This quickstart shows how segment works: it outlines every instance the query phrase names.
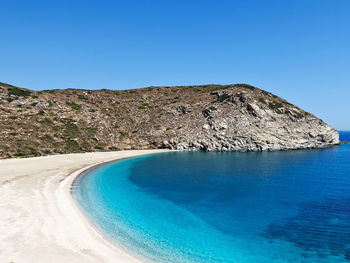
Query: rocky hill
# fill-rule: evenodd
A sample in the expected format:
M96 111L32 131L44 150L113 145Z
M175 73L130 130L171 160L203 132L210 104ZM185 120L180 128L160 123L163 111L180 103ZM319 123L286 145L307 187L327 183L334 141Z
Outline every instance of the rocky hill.
M45 155L45 154L130 149L168 148L186 150L227 151L260 151L326 147L340 143L337 131L313 115L270 93L246 84L160 87L152 87L130 90L55 90L33 91L0 83L0 158Z

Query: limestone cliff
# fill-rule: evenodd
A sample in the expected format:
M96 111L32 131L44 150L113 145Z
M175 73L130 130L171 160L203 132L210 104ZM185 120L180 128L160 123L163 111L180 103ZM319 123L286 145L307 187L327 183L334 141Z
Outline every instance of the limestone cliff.
M125 149L169 148L183 150L228 151L259 151L318 148L339 144L339 136L336 130L311 114L270 93L246 84L160 87L153 87L131 90L59 90L31 91L0 83L0 157L28 156L58 153Z

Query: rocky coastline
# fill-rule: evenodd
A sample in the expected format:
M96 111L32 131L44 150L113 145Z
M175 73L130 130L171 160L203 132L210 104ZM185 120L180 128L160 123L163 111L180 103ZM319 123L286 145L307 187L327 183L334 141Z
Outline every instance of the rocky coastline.
M61 153L166 148L180 150L224 151L265 151L322 148L340 144L338 131L310 113L271 93L246 84L157 87L152 87L130 90L80 90L70 89L35 91L0 83L0 158L36 156Z

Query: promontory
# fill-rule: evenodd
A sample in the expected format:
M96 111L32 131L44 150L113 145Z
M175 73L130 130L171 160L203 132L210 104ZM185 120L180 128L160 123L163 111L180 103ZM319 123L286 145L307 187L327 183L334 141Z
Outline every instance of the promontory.
M99 89L93 90L71 89L35 91L0 83L0 158L35 156L63 153L118 150L129 149L147 149L164 148L184 150L221 151L263 151L320 148L327 147L339 144L339 135L336 130L312 114L305 111L283 99L273 94L247 84L153 87L128 90L113 90Z

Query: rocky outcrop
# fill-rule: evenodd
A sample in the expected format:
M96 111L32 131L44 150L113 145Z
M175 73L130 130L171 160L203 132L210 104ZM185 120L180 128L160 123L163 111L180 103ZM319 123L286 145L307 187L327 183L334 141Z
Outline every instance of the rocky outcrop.
M172 105L164 107L165 112L169 114L178 115L180 115L188 113L192 111L191 106L187 104L174 104L176 105Z
M218 101L223 100L226 102L219 107L205 108L202 111L202 119L198 116L192 116L192 119L202 120L196 125L192 125L182 129L181 134L162 142L164 147L173 149L184 150L225 151L266 151L281 150L302 149L321 148L339 144L339 135L336 130L311 114L305 112L293 105L283 100L278 100L274 99L273 95L265 94L260 94L265 96L258 98L248 91L237 93L232 90L226 90L224 91L215 93Z
M264 151L298 149L321 148L339 144L339 136L336 130L313 115L270 93L246 84L162 87L151 87L133 90L61 90L31 91L0 83L0 157L44 155L44 154L129 149L167 148L182 150L223 151Z

